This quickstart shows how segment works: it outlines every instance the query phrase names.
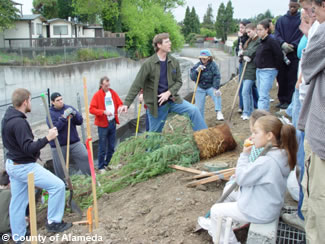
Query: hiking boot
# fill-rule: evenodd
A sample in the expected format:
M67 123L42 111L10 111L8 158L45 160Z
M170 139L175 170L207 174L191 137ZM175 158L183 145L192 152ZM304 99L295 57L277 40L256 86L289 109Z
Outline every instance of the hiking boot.
M69 229L72 225L72 223L67 223L63 221L60 223L56 223L54 222L50 224L46 223L46 227L48 232L56 233L65 231L65 230Z
M223 121L224 119L224 117L221 111L217 111L217 120L219 121Z
M298 230L305 231L305 227L304 229L305 224L303 220L298 216L297 212L291 214L285 213L281 216L282 219L285 223L298 229Z
M198 219L198 223L203 229L208 230L210 228L211 224L211 220L210 218L200 217Z

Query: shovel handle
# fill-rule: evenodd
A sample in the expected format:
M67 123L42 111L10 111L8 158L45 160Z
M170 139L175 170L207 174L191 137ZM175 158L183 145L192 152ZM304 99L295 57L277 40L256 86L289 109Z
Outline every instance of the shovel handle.
M135 138L136 136L137 138L138 132L140 119L141 109L142 104L140 101L138 111L137 121L136 128Z
M195 87L192 99L191 104L195 104L194 103L195 96L199 81L201 73L201 69L200 68L198 75Z
M65 163L63 155L59 142L57 138L54 139L58 155L60 160L61 166L63 170L65 177L67 183L70 190L72 190L73 189L71 181L68 173L66 169ZM46 110L47 117L50 125L50 128L54 128L52 119L50 115L49 109L47 105L47 100L46 102L45 94L41 94L41 96L45 110Z
M66 154L66 167L68 174L69 172L69 160L70 144L70 130L71 122L71 118L72 117L68 116L68 126L67 139Z

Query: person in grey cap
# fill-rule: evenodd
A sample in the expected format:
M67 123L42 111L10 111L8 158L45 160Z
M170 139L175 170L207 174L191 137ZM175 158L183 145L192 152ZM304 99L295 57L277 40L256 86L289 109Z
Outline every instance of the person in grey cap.
M64 104L63 99L60 93L56 92L51 94L51 101L52 105L50 108L50 114L54 125L58 130L58 138L61 149L65 158L66 156L67 145L68 125L68 117L71 117L70 132L70 144L69 153L70 157L76 164L78 169L80 169L82 173L86 175L90 175L90 169L88 159L88 154L86 148L80 141L76 127L77 126L82 124L83 120L82 116L76 109L69 105ZM64 181L64 172L62 168L56 147L54 141L51 141L50 143L53 159L53 165L55 173L58 177ZM49 126L48 119L47 121Z
M212 99L214 101L217 121L224 120L224 117L222 113L221 92L219 89L220 87L220 82L221 78L219 69L217 65L213 60L212 54L211 54L210 50L206 49L200 51L199 59L200 61L194 65L191 69L190 76L193 81L197 81L198 75L201 71L198 86L195 95L195 104L199 109L202 116L204 118L205 99L208 94Z

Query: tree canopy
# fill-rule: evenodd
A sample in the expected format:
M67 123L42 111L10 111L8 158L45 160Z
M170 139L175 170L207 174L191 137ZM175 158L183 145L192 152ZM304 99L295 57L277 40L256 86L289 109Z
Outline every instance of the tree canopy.
M200 23L198 15L197 15L194 6L190 12L190 8L187 6L185 14L185 17L183 21L183 26L182 31L185 37L186 37L191 33L200 33Z
M226 7L224 4L225 3L221 3L219 7L218 12L216 19L216 23L215 24L217 37L221 38L223 42L224 41L228 40L227 39L228 34L234 32L236 28L236 23L234 19L233 18L233 9L231 1L229 0Z
M214 28L213 11L212 6L213 5L209 4L206 12L203 18L202 27L205 28L210 29L214 29Z
M19 15L18 16L19 10L14 6L13 2L7 0L3 1L1 0L0 3L0 31L2 32L5 30L10 28L15 25L15 21L18 19Z
M32 12L35 14L40 14L46 18L48 19L57 18L58 16L58 1L56 0L33 0L33 7Z

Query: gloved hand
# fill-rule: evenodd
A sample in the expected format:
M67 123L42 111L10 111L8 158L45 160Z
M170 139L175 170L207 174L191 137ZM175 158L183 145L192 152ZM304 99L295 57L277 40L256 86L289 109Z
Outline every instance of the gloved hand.
M286 54L294 51L294 46L291 44L286 43L288 42L284 42L281 46L282 49Z
M251 58L247 56L245 56L244 55L243 60L247 62L251 62Z
M220 97L222 94L223 93L219 90L221 89L215 89L214 87L214 94L216 97Z
M67 119L68 116L72 114L73 115L77 114L76 113L70 106L69 108L65 110L63 116L62 114L63 118Z
M238 55L239 57L243 55L243 49L241 49L238 51Z
M201 70L202 71L207 68L203 65L199 65L196 70L198 72Z

